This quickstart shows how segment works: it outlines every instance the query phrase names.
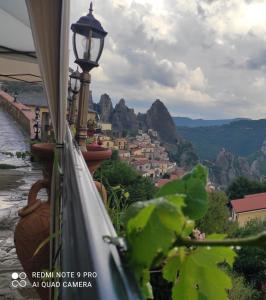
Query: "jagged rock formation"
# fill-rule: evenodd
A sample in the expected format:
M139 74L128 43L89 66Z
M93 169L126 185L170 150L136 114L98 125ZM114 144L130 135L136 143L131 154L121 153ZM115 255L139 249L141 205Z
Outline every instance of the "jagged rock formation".
M126 106L125 101L124 99L121 99L114 109L111 120L112 124L113 131L123 133L127 133L136 134L138 130L138 122L137 117L134 111L134 109L131 109Z
M191 143L185 140L177 134L176 127L172 118L166 107L158 98L152 105L145 115L143 116L141 121L145 124L142 127L151 128L157 131L160 138L169 153L172 160L176 161L178 165L189 169L195 165L198 161L198 157Z
M139 129L143 130L145 133L149 128L147 127L146 120L146 114L144 113L138 113L137 117L138 123L138 125Z
M111 120L113 112L113 105L111 99L108 94L102 94L100 100L98 104L98 111L100 115L101 121L104 122L109 123Z
M215 183L221 186L226 186L235 178L240 176L244 176L248 178L251 178L250 167L248 162L246 158L242 157L238 157L232 154L231 152L227 151L223 148L218 154L215 163L215 167L212 169Z
M147 128L151 128L157 131L161 139L162 140L168 143L169 143L173 144L177 142L178 138L176 127L172 118L164 104L158 99L152 104L151 108L147 111L146 116L146 124Z
M261 150L257 152L252 155L249 156L248 159L251 165L250 167L250 171L252 175L253 178L259 180L265 179L266 175L266 140L264 140L260 149Z
M264 151L266 145L265 141L260 152L256 153L251 157L240 157L235 155L228 151L223 148L218 154L216 160L212 162L206 160L204 163L208 168L209 166L211 180L218 186L225 188L237 177L243 176L249 179L254 180L260 180L266 177L266 155Z
M103 122L109 122L112 124L113 132L119 135L136 134L139 128L145 131L149 129L157 130L160 140L169 152L171 158L177 162L179 166L190 168L196 164L198 160L198 158L191 143L185 140L177 134L176 127L170 114L161 100L157 99L145 115L144 113L135 114L134 110L127 107L124 99L121 99L117 105L113 109L111 98L106 94L102 95L99 103L95 106Z

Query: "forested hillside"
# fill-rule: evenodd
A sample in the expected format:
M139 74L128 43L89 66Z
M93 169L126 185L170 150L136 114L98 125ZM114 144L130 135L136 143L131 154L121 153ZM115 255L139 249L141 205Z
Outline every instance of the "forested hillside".
M223 148L239 156L248 156L258 151L266 137L266 119L259 120L242 120L221 126L199 127L195 128L183 127L177 127L177 131L179 135L192 142L201 160L204 159L212 160L216 158L218 152Z

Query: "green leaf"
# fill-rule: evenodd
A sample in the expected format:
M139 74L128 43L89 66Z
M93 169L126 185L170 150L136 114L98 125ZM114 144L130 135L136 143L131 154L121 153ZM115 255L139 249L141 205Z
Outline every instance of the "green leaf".
M156 197L161 197L169 195L177 194L177 193L186 195L184 213L191 218L195 220L201 218L207 212L208 206L207 192L206 192L205 188L207 181L207 176L208 176L206 168L199 164L189 173L182 178L178 180L172 181L160 188L156 193Z
M232 249L225 247L215 247L211 248L207 247L190 251L190 253L179 264L175 263L177 267L178 277L172 289L172 299L175 300L185 299L194 300L212 299L219 300L227 300L227 290L232 287L231 279L219 266L220 263L226 262L232 265L236 254ZM172 280L173 270L167 278Z
M192 233L195 226L195 222L191 220L186 220L183 227L182 234L181 232L182 237L185 237L186 238Z
M170 282L175 282L175 281L177 277L177 273L180 268L181 264L181 259L182 255L180 251L180 249L183 253L183 250L185 249L176 247L171 250L170 250L164 267L163 268L163 278Z
M167 253L169 249L175 240L177 235L181 234L185 221L181 208L184 204L184 200L181 196L177 196L178 200L174 201L174 196L170 196L171 202L166 199L162 198L157 199L140 203L133 204L127 213L126 219L127 221L126 227L127 239L130 251L130 262L135 269L148 268L151 266L156 257ZM173 202L177 202L174 205Z
M154 299L152 287L150 283L150 273L148 269L144 269L142 273L141 283L141 287L142 293L146 300L147 299Z
M137 215L128 222L128 227L127 225L128 233L129 233L133 230L142 230L145 226L149 220L150 217L152 213L155 208L155 205L151 205L144 207Z

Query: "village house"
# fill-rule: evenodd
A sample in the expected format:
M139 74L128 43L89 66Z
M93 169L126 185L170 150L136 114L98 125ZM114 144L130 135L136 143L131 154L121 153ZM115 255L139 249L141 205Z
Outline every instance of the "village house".
M115 149L114 142L109 136L102 135L100 138L102 145L104 148Z
M236 199L231 201L232 213L232 218L235 222L236 220L240 226L244 226L249 220L255 219L259 219L261 220L266 219L266 193L257 193L259 194L246 195L244 198L240 199Z
M117 146L119 150L126 150L127 148L127 143L128 145L127 139L123 138L116 138L114 142L115 146Z
M112 124L110 123L105 123L100 121L98 122L100 127L102 131L103 132L107 134L111 132L112 130Z
M125 160L129 161L131 156L130 151L126 150L119 150L119 157L121 160Z
M158 137L158 132L152 129L148 129L148 134L154 137Z
M150 162L146 160L147 161L138 161L134 162L134 167L139 171L143 173L144 173L150 170L151 166Z
M144 156L141 148L138 147L136 148L131 149L131 155L135 157L138 156Z
M169 175L169 178L162 178L158 180L155 184L156 187L161 187L169 182L171 182L171 181L179 179L186 174L186 172L184 168L179 168L181 167L177 168L177 166L171 175Z

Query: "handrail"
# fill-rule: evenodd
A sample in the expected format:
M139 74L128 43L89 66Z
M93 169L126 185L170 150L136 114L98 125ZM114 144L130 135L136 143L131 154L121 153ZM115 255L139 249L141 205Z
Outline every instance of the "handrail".
M116 233L106 210L81 153L74 145L71 133L68 127L66 135L66 142L64 152L64 169L62 211L62 235L61 266L62 272L73 272L74 276L77 277L79 273L81 278L63 278L64 284L61 284L60 299L69 300L77 299L81 300L85 299L102 300L139 300L143 299L136 283L135 279L115 245L107 243L102 237L107 236L116 237ZM93 287L73 287L74 282L85 282L85 285L90 283ZM97 272L97 278L88 278L88 272ZM69 284L72 288L63 286Z

